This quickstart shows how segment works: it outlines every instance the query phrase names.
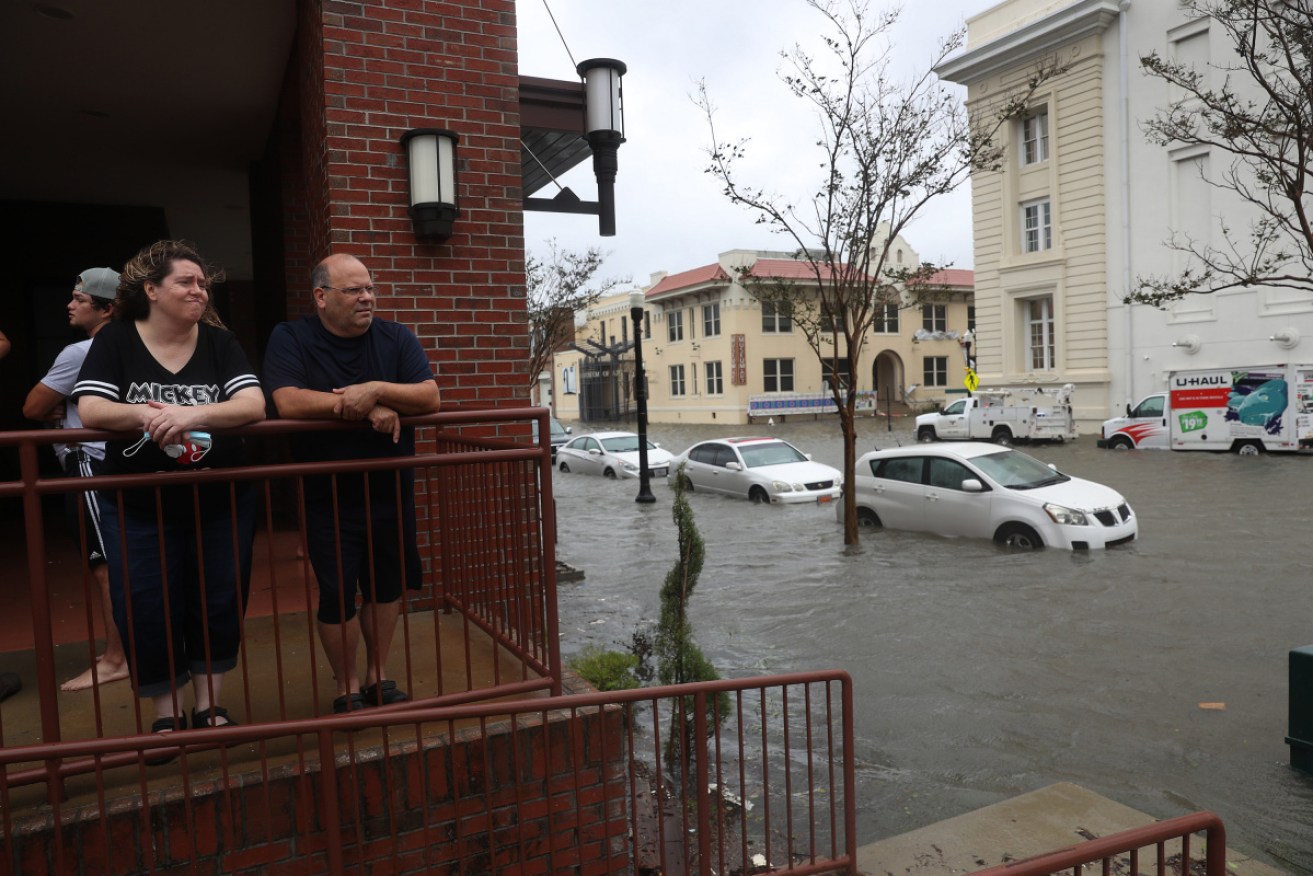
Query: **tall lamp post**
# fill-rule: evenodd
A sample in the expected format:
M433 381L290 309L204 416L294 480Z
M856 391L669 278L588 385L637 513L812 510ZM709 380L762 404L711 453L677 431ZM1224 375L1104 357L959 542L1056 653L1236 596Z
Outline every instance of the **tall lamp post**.
M634 394L637 405L640 488L635 501L639 503L652 503L656 500L650 489L650 471L648 465L647 438L647 408L646 381L642 355L642 323L644 315L644 292L636 290L630 293L630 306L634 332L635 366L635 381Z

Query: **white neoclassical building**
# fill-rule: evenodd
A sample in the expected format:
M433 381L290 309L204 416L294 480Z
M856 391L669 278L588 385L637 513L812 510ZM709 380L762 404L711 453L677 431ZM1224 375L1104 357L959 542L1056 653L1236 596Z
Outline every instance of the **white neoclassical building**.
M1175 274L1185 266L1184 255L1165 244L1174 232L1220 245L1223 223L1243 236L1252 216L1234 194L1207 183L1230 166L1231 155L1200 148L1165 149L1146 140L1141 125L1176 97L1166 83L1142 73L1138 58L1150 52L1191 63L1215 78L1232 53L1223 33L1209 18L1190 19L1178 3L1144 0L1007 0L969 20L967 48L937 68L943 78L967 86L969 105L983 109L1007 89L1018 87L1042 65L1056 60L1063 71L1040 87L1027 114L1003 131L1008 156L1002 172L981 172L972 177L977 358L982 384L1074 383L1077 416L1088 429L1147 392L1161 390L1169 370L1313 361L1313 294L1285 289L1257 288L1193 296L1162 309L1121 303L1138 276Z

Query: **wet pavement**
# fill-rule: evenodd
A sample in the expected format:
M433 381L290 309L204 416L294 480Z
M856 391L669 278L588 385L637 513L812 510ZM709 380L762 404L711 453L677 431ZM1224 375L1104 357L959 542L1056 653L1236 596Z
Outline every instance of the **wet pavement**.
M1139 516L1140 541L1104 552L1014 552L986 542L887 531L864 534L861 546L845 548L832 506L759 506L725 497L694 493L691 499L707 548L706 566L691 605L699 643L725 677L830 668L846 669L855 678L860 843L869 843L1057 782L1072 782L1158 818L1209 808L1225 820L1230 844L1290 873L1313 873L1313 777L1291 770L1287 745L1288 651L1313 643L1313 548L1309 535L1313 458L1099 450L1087 434L1073 444L1022 448L1068 473L1104 483L1122 492ZM638 625L656 617L660 584L676 555L670 489L654 482L655 505L636 504L637 482L557 473L558 558L584 571L584 580L560 585L561 648L567 657L588 643L623 648ZM811 421L736 427L652 425L649 436L674 453L705 437L775 433L836 468L842 460L837 423ZM859 451L913 441L907 421L862 420Z

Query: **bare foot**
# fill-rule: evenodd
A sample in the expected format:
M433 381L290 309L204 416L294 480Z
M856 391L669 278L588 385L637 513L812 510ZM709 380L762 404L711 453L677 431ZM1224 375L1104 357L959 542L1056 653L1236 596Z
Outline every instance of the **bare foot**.
M93 686L93 680L102 685L127 678L129 671L125 661L110 663L104 660L102 655L93 666L74 678L64 682L61 686L61 691L76 691L88 689Z

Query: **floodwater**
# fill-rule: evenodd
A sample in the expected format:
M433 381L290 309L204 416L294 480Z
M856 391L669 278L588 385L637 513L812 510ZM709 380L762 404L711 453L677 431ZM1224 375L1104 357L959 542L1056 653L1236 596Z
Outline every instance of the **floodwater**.
M1099 450L1088 434L1069 444L1021 448L1066 472L1104 483L1122 492L1139 517L1139 541L1106 551L1018 553L987 542L894 532L864 532L860 547L845 548L832 506L766 506L697 492L689 497L707 547L705 568L690 604L697 640L724 678L825 669L846 669L855 679L860 844L876 841L1060 781L1073 782L1160 819L1207 808L1224 818L1230 845L1290 873L1313 873L1313 777L1291 769L1287 745L1288 652L1313 643L1313 546L1309 537L1313 457ZM637 626L656 618L660 583L676 558L670 488L654 481L655 505L636 504L638 482L558 473L553 477L559 527L558 558L586 573L583 581L559 586L562 651L567 658L586 644L623 649ZM674 453L705 437L775 433L836 468L842 460L838 423L809 421L734 427L653 425L649 437ZM858 451L913 442L907 421L861 420Z

